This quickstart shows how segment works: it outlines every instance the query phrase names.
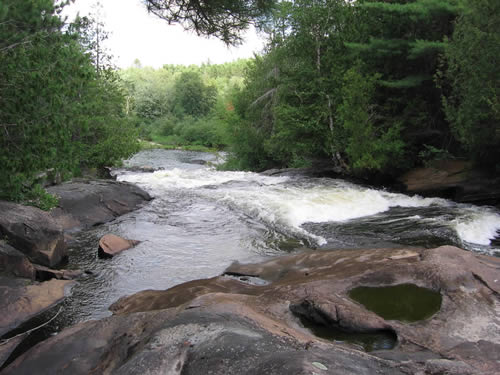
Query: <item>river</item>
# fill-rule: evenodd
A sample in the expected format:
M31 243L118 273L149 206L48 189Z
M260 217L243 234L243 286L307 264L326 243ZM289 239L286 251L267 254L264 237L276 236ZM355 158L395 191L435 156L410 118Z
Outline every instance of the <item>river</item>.
M86 320L102 318L109 315L108 306L119 298L146 289L165 289L186 281L220 275L233 261L255 262L290 252L308 249L363 248L407 245L429 247L450 244L472 251L500 256L499 241L492 242L500 233L500 212L494 208L455 203L444 199L402 195L358 185L339 179L294 177L271 177L249 172L230 172L218 171L212 166L220 161L215 154L185 151L148 150L141 152L125 162L125 167L114 171L118 180L136 184L149 192L155 199L140 209L123 216L112 222L75 235L70 248L70 267L90 271L73 289L73 294L63 302L62 312L55 322L37 334L41 337L52 334L65 326ZM112 233L128 238L142 241L139 245L111 259L97 259L97 246L99 238L106 233ZM153 172L134 172L134 167L149 166L159 170ZM51 311L40 320L50 317Z

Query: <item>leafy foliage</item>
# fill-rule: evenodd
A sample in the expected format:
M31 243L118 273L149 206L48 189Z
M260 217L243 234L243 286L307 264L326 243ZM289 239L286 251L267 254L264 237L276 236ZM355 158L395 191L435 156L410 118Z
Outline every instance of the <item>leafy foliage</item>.
M444 98L444 107L454 133L473 157L486 164L493 165L500 160L500 60L500 2L493 0L468 1L466 10L458 20L452 36L447 44L445 53L447 68L444 73L445 81L441 84L450 87Z
M221 148L228 144L229 140L227 122L234 108L232 101L233 92L243 85L243 73L248 60L239 60L231 63L219 64L206 63L199 66L166 65L160 69L154 69L146 67L135 67L120 71L120 75L125 82L124 87L127 93L128 113L139 127L141 131L141 137L166 145L177 146L193 145L214 148Z
M354 171L360 171L383 170L389 167L396 167L401 157L404 145L400 135L400 126L393 124L386 124L383 117L378 113L379 109L373 102L377 81L380 75L368 76L362 76L356 68L350 68L344 76L344 84L342 92L343 102L338 108L338 118L346 132L347 143L345 151L348 156L350 164Z
M81 43L80 25L75 24L66 29L58 14L62 7L49 0L36 0L28 2L7 0L2 2L0 25L0 101L0 197L13 200L32 199L32 187L37 173L53 168L66 177L77 174L83 166L104 166L112 163L137 149L136 135L124 113L124 97L114 72L104 69L98 72L89 55Z

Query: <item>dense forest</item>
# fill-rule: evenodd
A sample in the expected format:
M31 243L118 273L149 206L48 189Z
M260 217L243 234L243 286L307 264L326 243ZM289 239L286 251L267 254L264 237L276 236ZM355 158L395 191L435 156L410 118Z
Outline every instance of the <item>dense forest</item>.
M234 101L239 120L235 124L234 150L240 168L262 169L277 165L286 166L301 166L316 158L328 158L340 168L353 173L395 173L436 158L455 157L471 158L485 166L494 167L499 160L500 120L499 114L500 72L498 68L500 52L500 2L493 0L467 1L443 0L389 0L385 1L298 0L279 2L266 28L269 38L266 54L253 60L246 74L246 85Z
M80 19L68 24L59 15L64 5L56 5L53 0L37 0L31 1L1 0L0 8L0 198L27 202L43 207L51 204L51 198L36 181L41 172L48 171L61 180L80 175L83 169L109 165L138 150L136 130L126 115L124 105L125 95L116 73L111 66L105 66L96 32L98 24L90 18Z
M0 7L0 198L31 201L43 206L44 193L36 181L40 172L49 170L65 178L81 174L84 169L109 165L139 149L138 137L173 147L189 145L228 149L231 155L226 167L231 169L262 170L267 168L307 166L316 160L327 160L344 173L363 175L381 174L394 175L415 166L440 158L467 158L498 173L500 156L500 2L496 0L346 0L236 1L228 8L225 1L208 4L183 0L170 1L146 0L148 10L169 22L178 22L200 34L213 35L232 45L241 41L241 32L253 22L268 39L264 53L252 59L217 65L206 63L200 66L165 66L161 69L143 68L138 60L132 68L115 71L102 47L102 25L92 17L80 18L69 23L59 15L64 4L50 0L17 1L1 0Z

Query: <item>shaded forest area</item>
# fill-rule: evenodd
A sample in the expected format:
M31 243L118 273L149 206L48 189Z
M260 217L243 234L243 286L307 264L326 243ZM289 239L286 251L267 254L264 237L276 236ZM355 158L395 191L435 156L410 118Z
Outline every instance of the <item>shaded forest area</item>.
M304 166L315 158L328 158L340 168L356 174L394 174L438 158L468 158L497 171L500 152L500 73L499 67L500 45L500 2L493 0L466 1L450 0L389 0L385 1L297 0L279 2L266 27L269 38L266 53L252 62L247 72L245 88L234 98L238 121L233 124L233 144L237 168L264 169L273 166Z
M266 50L256 58L219 65L207 64L186 67L167 65L160 69L141 67L139 61L129 69L115 71L102 47L103 25L91 17L67 23L59 15L64 4L57 5L51 0L18 1L4 0L0 2L0 198L28 202L41 206L51 202L36 181L40 172L49 170L63 179L80 175L84 169L110 165L139 149L138 137L173 147L188 145L227 149L230 153L227 169L262 170L267 168L309 166L315 159L327 160L345 173L363 176L377 174L392 175L437 159L462 158L472 160L498 174L500 155L500 3L496 0L357 0L234 1L229 8L225 1L206 2L146 0L148 10L169 22L177 22L200 34L216 36L230 45L241 41L241 32L254 23L267 38Z

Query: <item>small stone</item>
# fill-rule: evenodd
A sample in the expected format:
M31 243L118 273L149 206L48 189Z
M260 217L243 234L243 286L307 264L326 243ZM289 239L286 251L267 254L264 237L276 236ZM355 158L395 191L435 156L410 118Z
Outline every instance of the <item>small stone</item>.
M316 362L312 362L312 365L317 368L321 370L325 370L325 371L329 369L324 365L322 363Z
M112 257L117 254L123 251L131 248L135 246L140 243L140 241L125 239L115 235L111 234L107 234L100 239L98 253L99 257L106 258Z

